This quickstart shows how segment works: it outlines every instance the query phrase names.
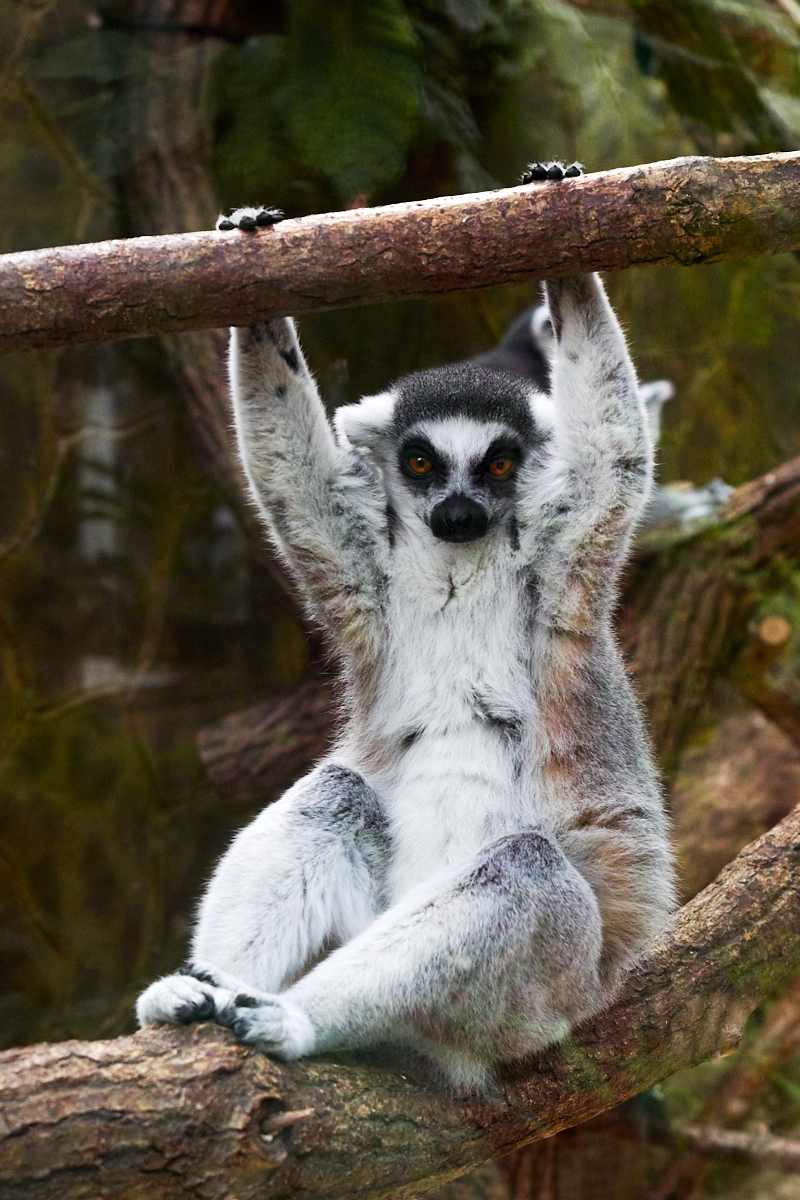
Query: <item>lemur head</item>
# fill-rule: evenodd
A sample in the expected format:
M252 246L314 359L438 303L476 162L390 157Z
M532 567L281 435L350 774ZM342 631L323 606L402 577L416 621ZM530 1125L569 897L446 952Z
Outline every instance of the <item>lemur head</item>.
M340 443L366 450L383 472L389 502L400 523L422 521L436 538L449 543L469 543L507 526L513 513L518 475L536 459L549 433L548 399L521 378L468 363L419 372L401 379L388 391L338 410L333 420Z

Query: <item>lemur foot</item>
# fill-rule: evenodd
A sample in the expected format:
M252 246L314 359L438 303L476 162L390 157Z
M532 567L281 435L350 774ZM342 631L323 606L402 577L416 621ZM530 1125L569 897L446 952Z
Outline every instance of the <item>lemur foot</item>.
M173 1024L189 1024L195 1022L216 1020L219 1012L232 1004L233 993L190 976L173 975L154 981L138 999L136 1009L138 1023L142 1027L159 1022L167 1022Z
M283 1059L293 1059L309 1053L314 1048L315 1036L310 1020L300 1008L284 997L270 994L248 986L244 991L241 982L214 967L189 962L180 972L156 981L139 997L136 1008L138 1023L142 1027L159 1022L178 1024L212 1021L231 1029L240 1041Z
M315 1044L315 1033L309 1018L300 1008L285 997L277 995L265 998L258 998L245 994L238 994L231 1005L217 1015L217 1021L231 1029L239 1041L252 1046L261 1051L286 1060L293 1060L312 1052Z
M220 215L216 223L216 230L221 231L228 231L237 228L248 233L260 227L267 227L278 223L283 220L283 214L279 209L261 207L243 207L232 212L229 217Z
M204 964L189 963L174 974L157 980L146 989L138 999L136 1007L138 1023L143 1026L162 1021L175 1024L187 1024L201 1021L218 1020L221 1012L230 1009L242 988L240 981ZM266 998L267 994L250 989L253 1003Z
M556 160L545 163L536 162L529 164L522 176L522 184L544 181L559 181L565 178L576 178L582 174L582 165L576 161L566 167Z

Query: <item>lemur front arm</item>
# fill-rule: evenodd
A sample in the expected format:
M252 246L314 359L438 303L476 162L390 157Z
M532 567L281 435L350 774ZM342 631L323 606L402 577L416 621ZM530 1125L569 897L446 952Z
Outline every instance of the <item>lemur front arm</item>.
M314 614L344 644L367 641L362 650L374 653L374 637L382 606L385 578L382 555L388 544L384 496L377 471L359 452L341 450L336 444L313 379L307 367L291 320L285 319L232 330L229 369L238 446L253 498L277 546L299 583Z
M650 495L653 467L653 449L634 370L621 329L597 275L586 275L548 282L546 291L556 342L552 365L552 387L555 427L546 467L533 469L523 491L518 509L522 534L536 574L541 617L553 627L580 632L591 628L612 604L618 572L628 548L630 537Z

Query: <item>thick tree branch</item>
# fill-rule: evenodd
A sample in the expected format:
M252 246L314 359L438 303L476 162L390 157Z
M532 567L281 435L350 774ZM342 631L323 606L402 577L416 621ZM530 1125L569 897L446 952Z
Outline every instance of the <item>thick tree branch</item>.
M800 248L800 153L729 159L687 158L594 174L576 180L308 217L244 236L239 233L194 233L140 238L14 254L0 258L0 351L251 323L256 318L359 305L596 270L709 262L731 257L759 256Z
M235 1044L227 1032L214 1027L160 1028L110 1042L53 1044L13 1050L0 1054L0 1191L5 1196L38 1200L145 1196L225 1198L403 1196L451 1177L476 1164L591 1117L677 1071L731 1048L738 1041L746 1016L760 1000L790 980L800 966L800 809L746 849L706 890L679 913L672 930L641 968L631 973L620 999L563 1047L508 1075L503 1101L492 1105L462 1102L383 1067L318 1060L283 1066Z
M309 769L310 765L326 751L333 737L335 697L331 686L314 673L292 693L274 696L239 713L232 714L201 730L197 738L198 750L209 777L225 800L237 803L265 803L287 788Z

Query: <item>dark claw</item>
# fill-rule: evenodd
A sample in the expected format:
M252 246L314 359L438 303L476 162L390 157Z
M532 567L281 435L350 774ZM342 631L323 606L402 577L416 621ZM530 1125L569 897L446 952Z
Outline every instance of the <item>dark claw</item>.
M189 976L197 980L214 986L218 986L218 981L208 972L194 966L193 962L187 962L177 970L177 974Z
M217 223L216 228L221 231L226 231L233 230L235 227L234 223L228 218L222 218Z
M239 218L239 229L243 231L250 232L256 230L256 219L248 214Z
M200 1003L182 1005L176 1012L176 1024L187 1024L205 1021L213 1019L215 1015L215 1004L213 998L208 996Z
M557 162L552 162L547 169L546 174L547 179L554 181L559 181L563 179L564 175L564 168Z
M574 178L582 175L582 166L578 162L574 162L565 170L564 174L565 178Z
M256 215L256 224L261 227L273 225L283 220L283 213L276 209L263 209Z
M529 184L533 182L544 181L547 177L547 169L542 163L531 163L523 174L522 179L523 184Z

